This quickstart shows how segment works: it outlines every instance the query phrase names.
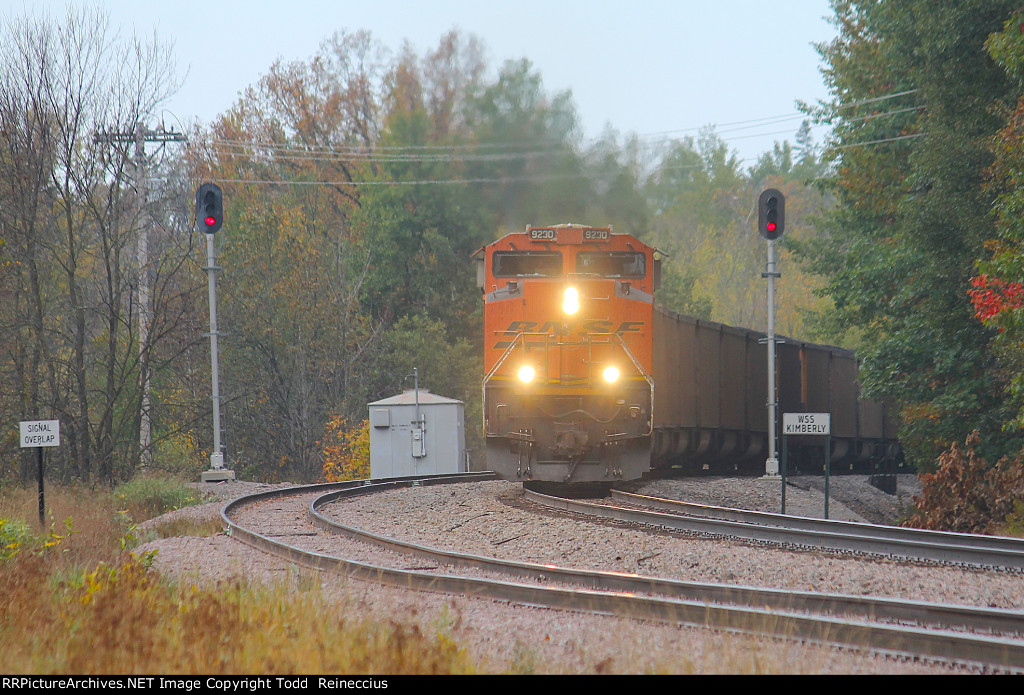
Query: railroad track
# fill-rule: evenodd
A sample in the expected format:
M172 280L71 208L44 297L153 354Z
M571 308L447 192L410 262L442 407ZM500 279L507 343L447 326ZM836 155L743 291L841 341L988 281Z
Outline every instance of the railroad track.
M923 657L992 670L1024 672L1024 614L1013 611L830 594L774 590L672 580L509 561L430 548L373 534L341 524L322 513L323 507L338 499L404 486L445 484L490 479L484 474L371 482L362 481L273 491L238 499L226 506L222 514L232 536L241 541L303 565L396 586L556 608L590 611L620 616L808 641L906 657ZM327 533L338 534L432 562L430 568L413 569L376 565L322 553L236 523L235 518L248 506L275 499L282 504L287 500L300 500L311 521Z
M777 543L793 547L803 547L873 555L898 559L939 562L958 565L1024 571L1024 539L931 531L861 523L808 518L703 505L618 491L612 491L612 499L634 506L588 502L552 496L526 490L526 498L540 505L571 512L685 532L730 537L758 542Z

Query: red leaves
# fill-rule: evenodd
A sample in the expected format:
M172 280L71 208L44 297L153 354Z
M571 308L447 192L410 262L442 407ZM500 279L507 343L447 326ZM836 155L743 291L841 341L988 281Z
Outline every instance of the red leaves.
M983 274L971 279L972 288L968 292L975 310L975 316L983 322L987 321L1005 310L1024 307L1024 284L1016 282L1008 282Z

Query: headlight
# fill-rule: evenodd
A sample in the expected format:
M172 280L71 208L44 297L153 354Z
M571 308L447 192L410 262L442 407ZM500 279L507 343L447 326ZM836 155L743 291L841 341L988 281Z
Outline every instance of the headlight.
M567 287L564 292L562 309L565 313L571 315L577 313L580 307L579 296L578 290L574 287Z
M604 380L608 383L614 383L618 380L620 376L620 372L618 368L614 366L608 366L603 372L603 376Z
M524 383L528 383L532 382L535 376L535 369L529 365L523 365L518 371L517 375L520 381Z

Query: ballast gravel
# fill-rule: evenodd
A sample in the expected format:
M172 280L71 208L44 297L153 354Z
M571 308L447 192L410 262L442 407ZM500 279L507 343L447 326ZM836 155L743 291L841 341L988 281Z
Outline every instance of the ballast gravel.
M522 561L646 574L695 581L904 598L1020 609L1024 604L1024 578L1020 574L914 564L697 537L589 519L537 508L523 498L521 485L496 481L395 490L333 503L323 512L343 524L429 546ZM726 632L511 605L489 600L394 589L322 572L320 582L324 595L365 615L414 623L427 634L443 634L467 650L487 673L937 673L958 671L948 665L882 657L793 641L759 638ZM137 552L156 551L155 567L187 581L214 582L239 577L271 583L309 582L309 573L220 534L205 538L167 538L144 544ZM318 534L302 512L271 501L247 513L246 524L261 522L266 532L291 536L287 541L365 562L418 568L428 562L415 558L396 559L363 543ZM777 480L747 479L656 480L638 489L640 493L776 512L780 494ZM896 515L914 490L902 479L899 494L875 499L864 481L832 479L832 484L854 488L853 492L829 488L848 503L830 500L830 518L865 519L852 502L861 498L861 513ZM824 501L813 480L787 490L787 512L821 517ZM236 482L201 486L225 499L257 491L254 484ZM178 516L219 516L223 501L177 511Z

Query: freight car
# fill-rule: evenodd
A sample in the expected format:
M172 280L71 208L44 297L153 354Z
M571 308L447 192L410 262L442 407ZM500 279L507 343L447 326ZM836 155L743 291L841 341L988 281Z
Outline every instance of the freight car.
M477 280L484 297L485 375L483 381L483 422L489 468L506 479L564 484L607 483L641 478L653 468L678 467L692 471L763 473L767 450L767 359L764 334L675 314L654 304L661 266L655 249L630 235L613 233L611 229L565 224L509 234L476 252ZM858 399L857 361L847 349L785 340L778 347L778 412L832 412L831 463L861 465L893 455L897 446L883 404ZM806 465L825 456L819 443L792 437L792 460Z

